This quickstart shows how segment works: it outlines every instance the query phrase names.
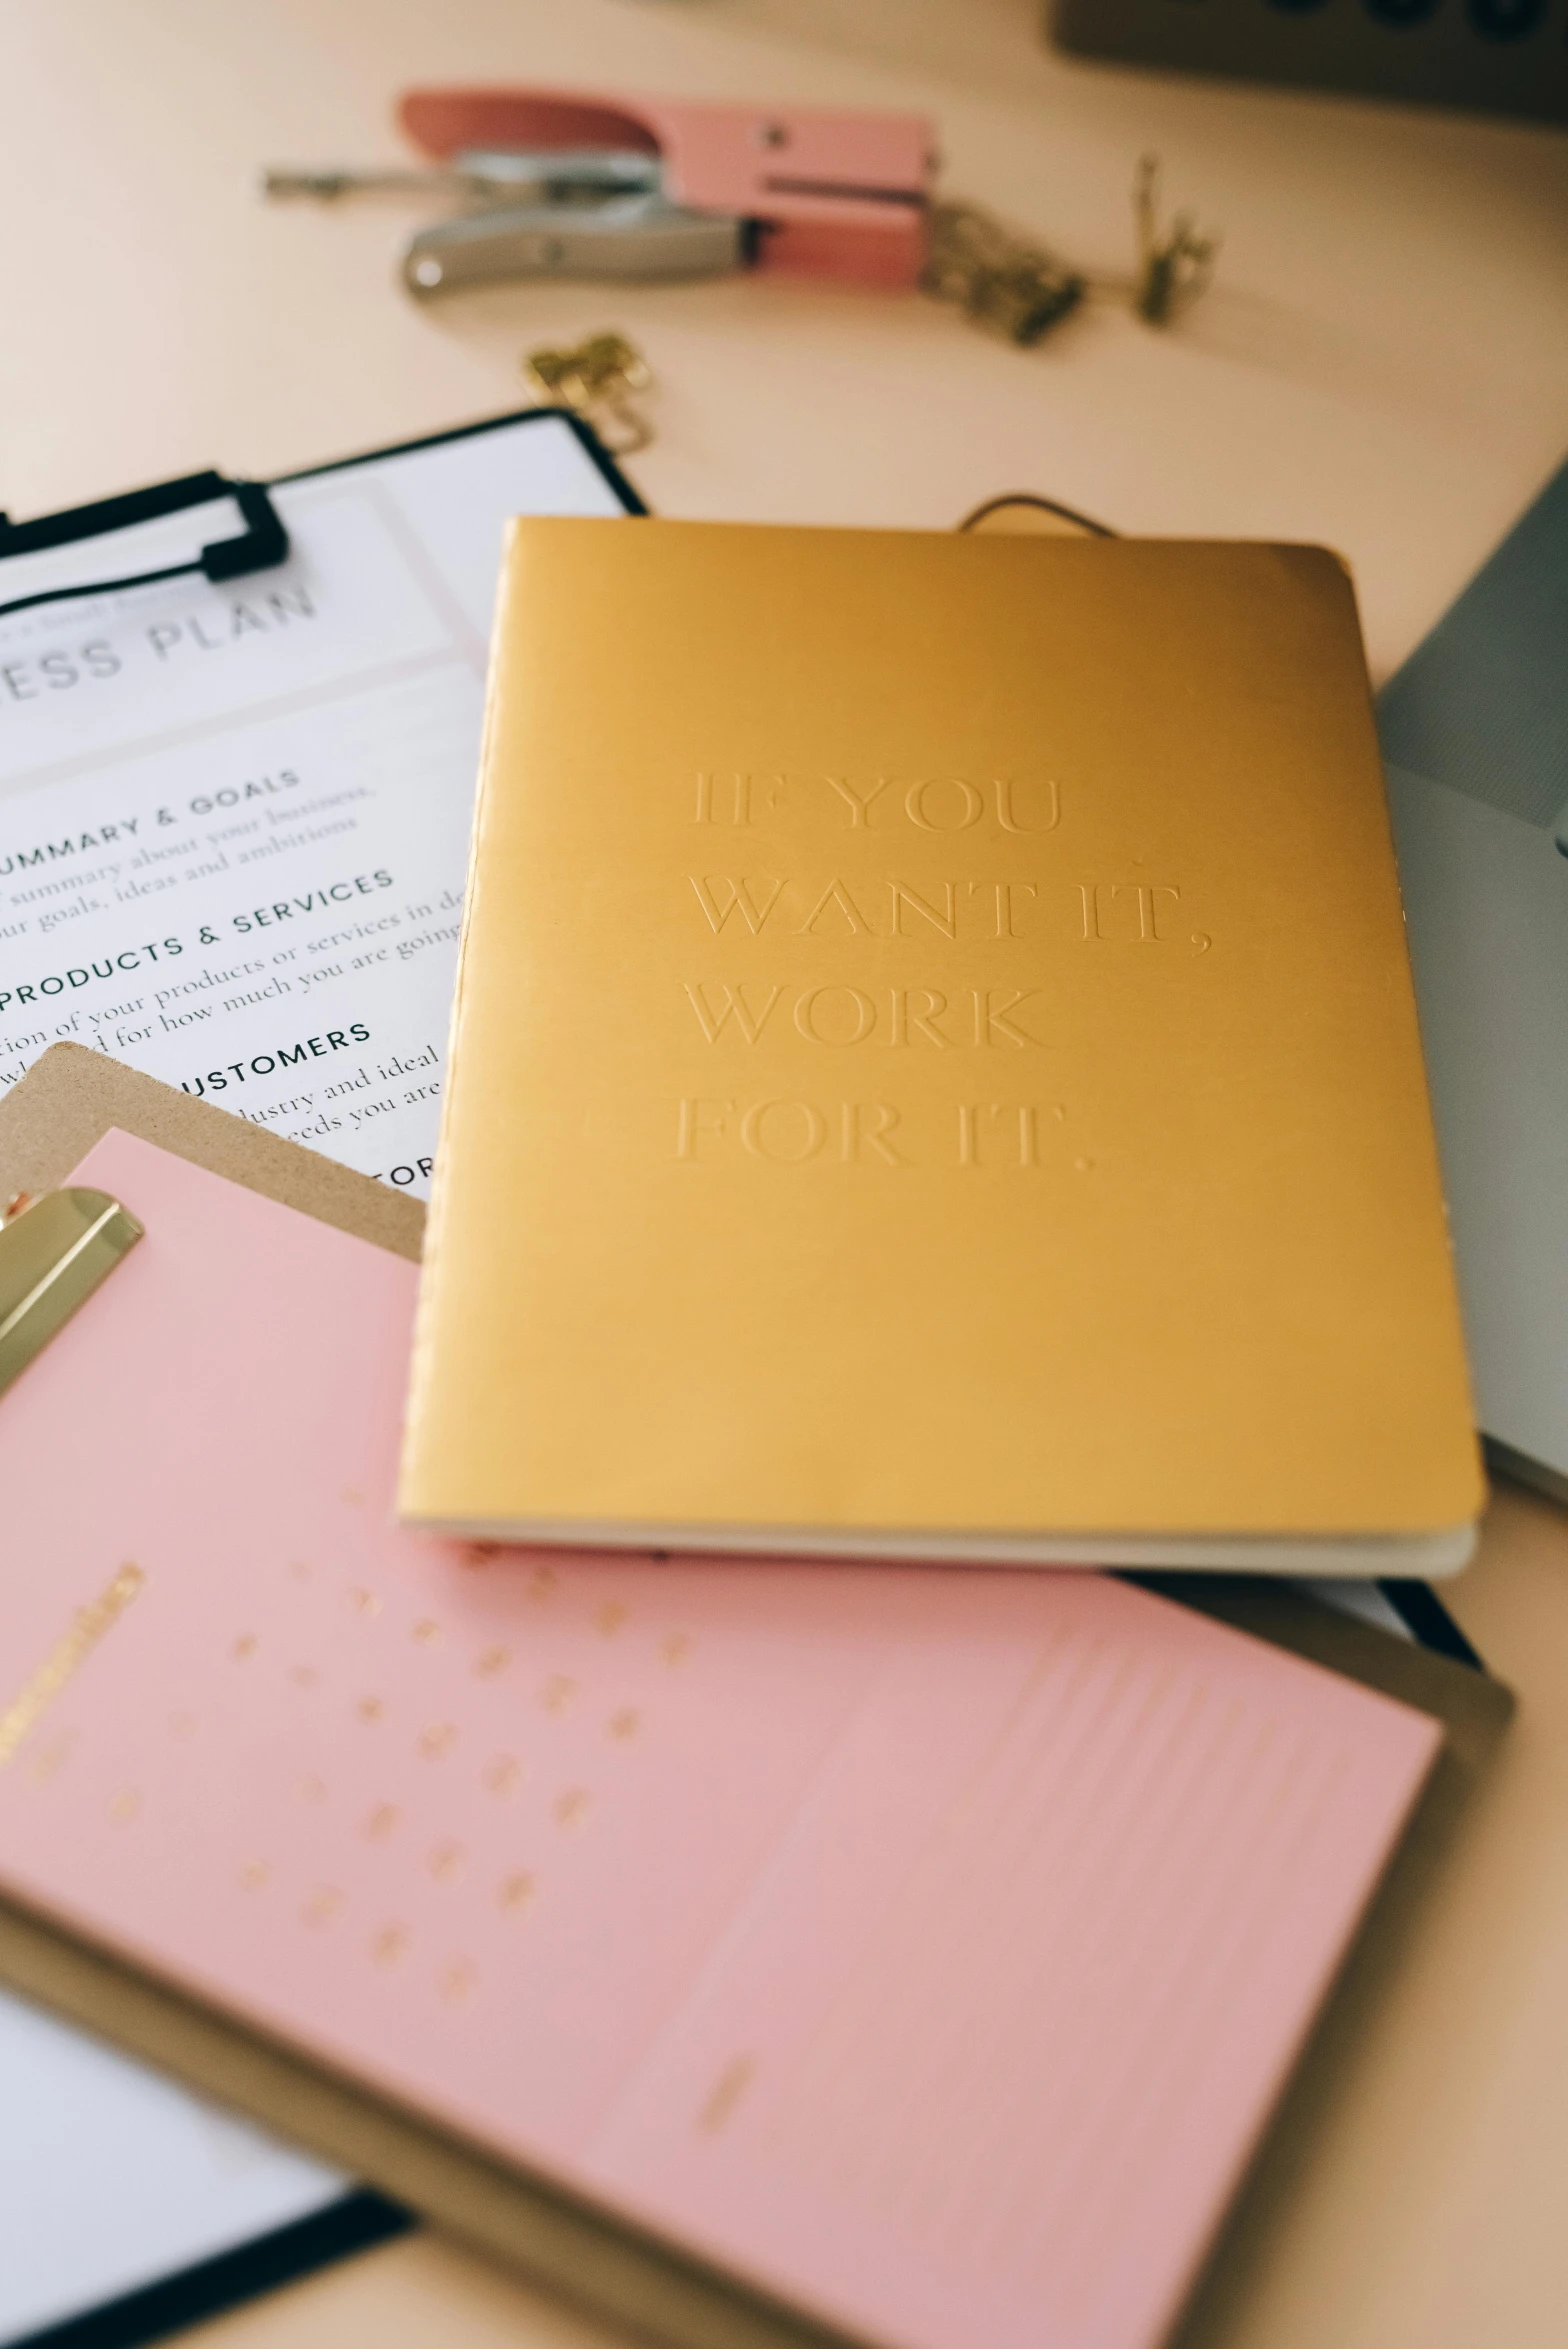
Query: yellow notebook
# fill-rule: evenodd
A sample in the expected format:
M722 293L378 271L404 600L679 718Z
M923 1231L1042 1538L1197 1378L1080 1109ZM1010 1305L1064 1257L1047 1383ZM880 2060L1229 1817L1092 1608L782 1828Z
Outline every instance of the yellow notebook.
M435 1528L554 1542L989 1561L1440 1573L1464 1562L1481 1493L1460 1331L1385 805L1351 585L1332 554L1300 546L1029 539L533 518L513 525L497 628L445 1115L422 1290L401 1491L404 1517Z

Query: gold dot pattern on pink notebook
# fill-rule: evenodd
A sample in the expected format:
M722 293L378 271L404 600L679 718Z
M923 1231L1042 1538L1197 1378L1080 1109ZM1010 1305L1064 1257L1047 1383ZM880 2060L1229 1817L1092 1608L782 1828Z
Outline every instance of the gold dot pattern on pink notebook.
M625 1748L644 1731L644 1708L615 1700L616 1677L601 1664L595 1685L585 1685L582 1658L633 1627L632 1608L618 1599L565 1609L560 1634L552 1644L546 1610L559 1605L560 1578L549 1569L512 1582L509 1599L529 1609L529 1634L509 1644L448 1640L447 1625L402 1594L341 1581L328 1563L292 1558L285 1564L288 1600L277 1599L268 1641L249 1629L232 1635L215 1663L244 1668L255 1690L239 1701L264 1712L279 1700L278 1675L290 1690L310 1692L316 1709L295 1724L307 1739L320 1734L335 1755L333 1767L294 1769L288 1782L295 1803L332 1814L334 1835L401 1851L379 1882L380 1906L422 1907L415 1877L518 1922L533 1912L550 1877L549 1855L589 1826L600 1789L577 1774L593 1747ZM482 1994L483 1971L467 1951L450 1946L464 1919L421 1913L419 1924L366 1912L363 1866L345 1859L341 1873L356 1892L335 1881L305 1881L282 1822L272 1854L240 1861L237 1878L250 1893L266 1893L311 1933L360 1931L367 1963L383 1969L426 1952L428 1985L443 2002L467 2006ZM490 1746L472 1718L473 1697L464 1691L465 1721L445 1714L462 1673L489 1685L486 1717L514 1734L531 1724L535 1747L529 1759ZM375 1790L389 1770L400 1775L409 1757L458 1772L436 1803L399 1801ZM350 1627L330 1669L290 1660L327 1620ZM690 1636L651 1621L644 1637L665 1672L688 1654ZM391 1751L335 1741L338 1718L382 1731ZM532 1811L496 1824L484 1814L515 1803L530 1785L539 1791ZM128 1824L140 1810L140 1795L123 1789L111 1799L111 1817ZM385 1677L397 1698L356 1692L371 1675ZM182 1712L178 1734L200 1741L201 1716ZM573 1658L572 1671L548 1668L563 1639ZM433 1821L462 1818L463 1833L430 1829ZM569 1733L560 1725L577 1708L581 1717ZM233 1699L224 1699L225 1735Z
M1436 1749L1426 1718L1104 1577L550 1556L422 1540L397 1530L391 1505L414 1268L120 1135L107 1137L78 1174L124 1198L148 1235L0 1407L7 1564L0 1595L0 1894L54 1916L183 1989L497 2154L552 2175L888 2349L1156 2349ZM58 1432L94 1428L94 1475L73 1475Z

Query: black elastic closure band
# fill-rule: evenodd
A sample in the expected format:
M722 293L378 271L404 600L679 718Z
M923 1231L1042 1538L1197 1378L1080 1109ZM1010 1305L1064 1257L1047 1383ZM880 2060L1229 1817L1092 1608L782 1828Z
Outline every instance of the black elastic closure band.
M78 583L0 602L0 617L37 606L199 575L214 584L282 564L289 555L289 538L265 484L229 479L212 470L138 492L118 496L21 524L0 513L0 561L98 537L223 498L233 498L247 527L239 535L209 543L189 562L131 575Z

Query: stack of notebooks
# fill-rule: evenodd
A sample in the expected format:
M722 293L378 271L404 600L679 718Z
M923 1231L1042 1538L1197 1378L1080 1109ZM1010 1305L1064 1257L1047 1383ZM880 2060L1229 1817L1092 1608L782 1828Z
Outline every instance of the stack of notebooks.
M918 2349L1156 2349L1182 2320L1206 2263L1256 2217L1240 2187L1357 1936L1381 1933L1503 1727L1508 1698L1486 1677L1328 1613L1272 1574L1439 1573L1464 1561L1479 1500L1476 1444L1352 591L1332 557L1299 548L1106 544L557 520L515 526L500 616L433 1210L73 1045L51 1051L0 1106L0 1191L41 1197L0 1232L0 1462L8 1515L0 1636L0 1973L658 2341L722 2349L833 2341Z

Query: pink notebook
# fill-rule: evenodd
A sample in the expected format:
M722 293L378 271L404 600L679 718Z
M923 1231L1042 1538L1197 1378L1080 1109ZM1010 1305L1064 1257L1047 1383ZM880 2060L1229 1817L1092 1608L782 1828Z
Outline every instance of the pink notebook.
M416 1271L407 1262L115 1132L72 1178L113 1191L148 1235L1 1402L0 1891L176 1984L857 2337L908 2349L1150 2349L1171 2322L1442 1738L1430 1717L1124 1584L1087 1575L618 1560L462 1550L398 1530L391 1505Z

